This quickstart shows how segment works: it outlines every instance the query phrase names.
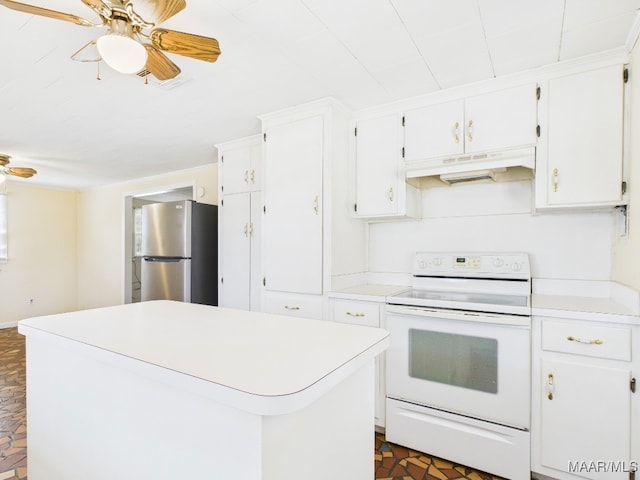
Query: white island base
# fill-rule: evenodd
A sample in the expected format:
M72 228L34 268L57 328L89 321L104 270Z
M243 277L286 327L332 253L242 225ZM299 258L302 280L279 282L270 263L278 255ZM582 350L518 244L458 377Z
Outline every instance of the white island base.
M267 480L374 479L374 358L387 347L387 334L384 330L162 301L115 307L31 319L20 322L19 329L27 338L28 475L30 480L197 479Z

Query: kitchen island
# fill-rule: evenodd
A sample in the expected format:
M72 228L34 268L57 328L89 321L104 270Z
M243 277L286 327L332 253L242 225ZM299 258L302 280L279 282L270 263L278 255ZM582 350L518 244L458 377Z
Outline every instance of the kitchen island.
M19 322L19 331L27 337L28 472L30 480L172 479L176 478L258 480L374 478L374 359L389 345L386 330L168 301L153 301L28 319Z

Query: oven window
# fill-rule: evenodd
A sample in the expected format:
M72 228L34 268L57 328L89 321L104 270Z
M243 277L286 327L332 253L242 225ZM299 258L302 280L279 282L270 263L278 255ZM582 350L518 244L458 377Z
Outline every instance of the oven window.
M409 329L409 375L414 378L425 380L491 393L497 393L497 381L498 369L497 365L498 343L496 339L415 329Z

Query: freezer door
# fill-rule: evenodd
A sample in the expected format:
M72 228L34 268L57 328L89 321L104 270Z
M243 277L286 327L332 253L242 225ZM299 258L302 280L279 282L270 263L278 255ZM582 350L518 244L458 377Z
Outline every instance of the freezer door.
M160 203L145 205L142 208L142 256L170 257L191 257L191 221L192 201L177 201L173 202Z
M191 259L145 257L142 262L141 297L141 301L156 300L163 300L161 299L191 302L191 287L190 283L191 273Z

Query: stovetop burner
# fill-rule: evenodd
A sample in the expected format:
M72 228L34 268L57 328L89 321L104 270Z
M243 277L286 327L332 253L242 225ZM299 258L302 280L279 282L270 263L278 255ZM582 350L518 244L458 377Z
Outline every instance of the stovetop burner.
M448 308L459 310L491 312L524 315L530 315L531 280L528 255L524 253L502 253L416 252L414 262L412 289L387 297L387 303L397 305L405 305L423 307Z

